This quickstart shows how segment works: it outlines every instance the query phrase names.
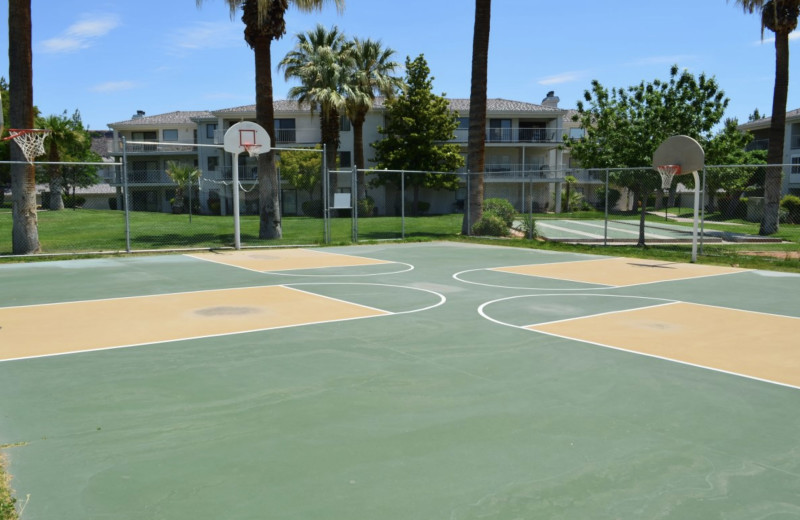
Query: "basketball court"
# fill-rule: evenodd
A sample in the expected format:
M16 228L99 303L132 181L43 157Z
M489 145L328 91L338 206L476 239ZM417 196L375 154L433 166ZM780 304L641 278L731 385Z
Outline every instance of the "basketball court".
M0 265L0 394L0 444L17 498L27 502L24 519L257 518L267 514L271 518L640 518L669 514L680 519L794 515L800 471L796 432L800 429L800 352L794 347L800 323L800 275L721 267L451 243L420 243L308 249L283 249Z

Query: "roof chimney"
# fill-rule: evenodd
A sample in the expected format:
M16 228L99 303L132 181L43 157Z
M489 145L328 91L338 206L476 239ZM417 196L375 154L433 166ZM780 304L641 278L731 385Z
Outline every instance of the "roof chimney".
M560 100L559 97L555 96L554 91L549 91L544 99L541 104L546 107L557 108Z
M132 117L132 119L137 119L141 118L145 116L145 111L141 110L137 110L136 115L135 113Z

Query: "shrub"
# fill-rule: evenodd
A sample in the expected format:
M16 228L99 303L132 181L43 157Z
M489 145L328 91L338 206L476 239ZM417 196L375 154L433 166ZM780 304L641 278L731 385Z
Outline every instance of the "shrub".
M496 236L500 237L509 235L509 229L502 217L491 211L486 211L482 216L480 220L473 225L472 232L474 235L485 236Z
M484 213L493 213L502 219L506 226L507 227L511 227L516 216L516 212L512 204L508 200L499 198L490 198L483 201L483 209Z
M310 217L319 218L323 216L323 200L309 200L302 203L302 208L303 214Z
M359 217L370 217L374 215L375 211L375 207L374 198L367 196L366 198L358 200L357 208Z
M86 202L86 198L82 196L64 195L64 206L68 208L74 208L78 207L79 208L83 206Z
M425 201L417 201L417 214L422 214L427 213L430 207L430 203ZM407 201L405 205L405 212L408 216L408 214L414 214L413 207L414 209L413 201Z
M788 223L796 224L800 224L800 197L793 195L785 195L780 203L780 207L788 213L786 218Z
M608 191L608 209L611 210L615 208L621 197L621 193L618 189L610 188ZM596 206L598 210L605 210L605 196L606 198L605 190L605 186L601 186L596 192L597 200Z

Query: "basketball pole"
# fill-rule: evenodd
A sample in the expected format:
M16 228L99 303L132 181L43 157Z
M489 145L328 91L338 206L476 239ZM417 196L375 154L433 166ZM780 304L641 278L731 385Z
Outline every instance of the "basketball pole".
M696 264L697 258L698 231L699 223L699 211L700 197L699 188L700 190L699 177L696 170L692 172L695 184L694 195L693 229L692 246L692 255L691 262Z
M233 202L234 224L234 246L236 250L241 250L240 227L240 214L239 209L240 205L239 196L239 160L238 162L239 153L235 152L233 155L232 174Z

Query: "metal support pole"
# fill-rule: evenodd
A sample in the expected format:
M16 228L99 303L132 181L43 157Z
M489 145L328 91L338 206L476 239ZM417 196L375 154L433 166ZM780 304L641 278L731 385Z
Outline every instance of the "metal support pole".
M126 251L127 253L131 253L131 237L129 211L130 211L129 198L127 165L127 147L126 138L123 136L122 141L123 150L122 157L123 162L122 169L122 179L124 194L124 204L125 226Z
M702 192L701 217L701 224L699 252L702 256L703 253L704 237L705 209L706 203L706 169L704 166L703 170L702 183Z
M401 174L401 238L405 240L405 171L402 171Z
M351 187L353 207L352 214L352 239L354 243L358 243L358 194L357 171L357 166L353 164L352 170Z
M322 176L322 187L323 217L324 239L325 244L329 244L331 240L330 236L329 193L329 182L326 158L326 145L323 144Z
M609 170L610 169L606 168L605 183L605 201L604 208L605 206L604 225L604 240L603 245L607 247L608 229L608 223L609 209L608 205L609 189Z
M470 212L472 195L471 191L470 178L470 172L467 168L466 175L466 180L467 192L466 205L465 212L466 210L467 236L471 236L471 223Z
M238 162L239 153L233 154L232 175L232 193L233 203L234 225L234 246L236 250L241 250L240 227L240 218L239 209L240 205L239 196L239 175Z
M693 230L692 249L692 255L691 262L695 263L697 259L698 231L699 208L700 202L700 190L699 177L696 171L692 172L695 181L694 200Z

